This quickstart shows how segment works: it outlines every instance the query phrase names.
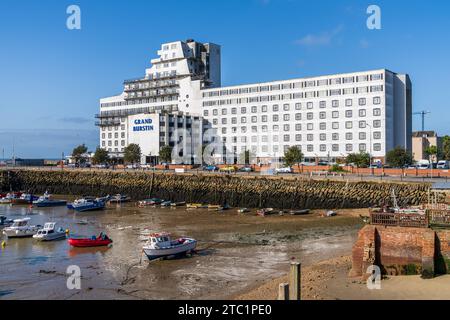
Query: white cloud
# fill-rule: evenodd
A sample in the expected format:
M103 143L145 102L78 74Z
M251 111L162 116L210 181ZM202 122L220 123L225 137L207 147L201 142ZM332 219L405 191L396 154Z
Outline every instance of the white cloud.
M330 31L324 32L320 34L309 34L295 41L295 44L300 45L307 47L319 46L330 45L335 37L343 30L343 27L344 26L340 25Z

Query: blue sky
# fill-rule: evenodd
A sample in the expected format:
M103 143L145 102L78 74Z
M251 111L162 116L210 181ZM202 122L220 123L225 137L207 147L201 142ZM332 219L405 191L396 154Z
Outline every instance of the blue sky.
M98 143L98 136L93 117L98 111L98 98L121 93L123 79L141 77L162 42L191 38L205 42L222 44L223 85L229 85L382 68L410 74L414 88L414 110L428 110L432 112L426 119L426 128L436 130L441 134L450 134L448 104L450 100L450 35L450 2L409 0L384 1L222 0L141 0L91 0L79 1L48 0L44 1L0 1L0 157L3 148L7 157L11 156L13 140L17 156L56 158L63 152L68 155L76 144L85 143L94 150ZM66 26L66 9L71 3L81 7L82 30L68 30ZM371 4L380 5L382 14L382 30L368 30L366 9ZM414 117L414 129L420 129L420 117Z

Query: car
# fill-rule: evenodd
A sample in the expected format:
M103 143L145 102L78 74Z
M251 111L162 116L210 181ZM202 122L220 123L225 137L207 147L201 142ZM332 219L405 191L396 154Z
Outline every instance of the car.
M283 173L293 173L293 172L292 168L288 167L283 167L281 168L276 168L275 171L276 174Z
M442 161L438 161L437 166L438 169L449 169L450 167L450 162L445 160L440 160Z
M225 166L227 167L223 167L218 170L221 172L234 172L236 171L236 167L232 166Z
M238 171L241 172L252 172L254 171L252 167L248 166L246 166L239 168Z
M205 171L214 172L219 170L219 168L217 166L213 165L207 165L209 166L204 166L203 169Z
M328 166L329 164L329 162L327 161L319 161L318 164L318 166Z

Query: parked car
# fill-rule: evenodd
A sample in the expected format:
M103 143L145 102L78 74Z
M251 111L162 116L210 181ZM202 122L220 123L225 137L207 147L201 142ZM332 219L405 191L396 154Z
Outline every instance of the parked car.
M319 161L318 164L318 166L328 166L329 164L329 162L327 161Z
M248 166L246 166L239 168L239 170L237 171L242 172L250 172L254 171L252 167Z
M218 170L221 172L236 172L236 167L232 166L225 166L227 167L223 167Z
M450 167L450 161L442 160L440 161L438 161L437 166L438 169L449 169Z
M283 173L293 173L293 172L292 168L288 167L283 167L281 168L276 168L275 171L276 174Z
M204 166L203 169L205 171L214 172L219 170L219 168L217 166L213 165L207 165L209 166Z

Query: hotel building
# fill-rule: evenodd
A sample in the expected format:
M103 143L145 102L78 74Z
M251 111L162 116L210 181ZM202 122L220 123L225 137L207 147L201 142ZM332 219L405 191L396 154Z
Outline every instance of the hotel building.
M408 75L395 73L384 69L225 87L221 87L220 46L213 44L204 44L190 40L164 44L158 52L159 58L152 60L152 65L143 78L124 81L124 93L118 96L101 99L97 123L100 127L100 146L108 150L112 155L121 158L124 146L137 142L141 147L143 155L142 162L148 162L153 157L157 157L160 147L167 144L174 146L183 140L185 155L191 154L194 146L213 142L222 148L214 148L216 162L223 162L225 149L228 163L235 162L244 151L248 150L258 162L270 162L283 157L284 151L292 145L300 147L307 161L343 158L352 153L363 151L382 161L388 151L399 145L411 151L412 121L412 86ZM147 122L154 126L142 132L137 127ZM183 128L183 136L176 133L176 128ZM201 135L209 128L208 135Z

